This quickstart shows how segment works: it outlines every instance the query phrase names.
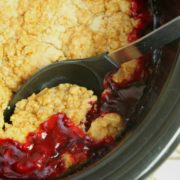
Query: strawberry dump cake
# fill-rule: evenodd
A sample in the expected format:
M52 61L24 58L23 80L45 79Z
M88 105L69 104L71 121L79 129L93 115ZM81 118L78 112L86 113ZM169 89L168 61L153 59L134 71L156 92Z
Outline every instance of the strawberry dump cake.
M59 86L51 88L46 88L37 94L33 94L29 97L18 102L9 123L4 121L3 113L13 95L23 83L35 73L43 67L57 61L90 57L106 51L110 52L119 48L138 38L142 29L145 27L149 19L149 14L142 0L52 0L4 0L0 2L0 177L14 179L26 178L35 179L44 179L51 178L64 173L71 167L75 165L82 164L96 157L101 157L113 147L117 138L125 131L127 124L126 117L129 112L134 106L142 95L145 84L146 74L145 63L143 59L133 60L129 62L122 64L117 72L108 72L104 80L104 90L99 98L92 91L74 84L60 84ZM139 82L138 88L133 84Z

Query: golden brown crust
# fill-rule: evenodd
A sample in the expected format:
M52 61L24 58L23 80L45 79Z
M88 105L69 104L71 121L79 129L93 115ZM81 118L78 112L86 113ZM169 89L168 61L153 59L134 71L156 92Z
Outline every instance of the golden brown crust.
M132 60L128 62L122 64L119 70L113 75L112 80L117 83L122 83L124 81L129 81L132 77L135 72L138 65L139 60Z
M20 100L17 104L14 113L11 117L12 125L5 123L5 131L0 133L0 137L9 138L19 141L24 142L27 135L30 132L36 131L41 123L47 120L50 116L59 112L63 112L72 120L75 125L80 127L80 128L84 129L84 125L85 117L87 113L91 108L93 102L96 102L97 98L92 91L86 89L86 88L75 85L67 84L62 84L58 86L50 89L46 88L36 95L34 94L27 99Z
M44 0L15 0L13 1L5 0L0 2L0 43L2 47L0 49L0 54L3 66L0 70L3 74L6 73L4 79L8 88L14 91L27 79L41 68L55 61L57 61L72 58L83 58L93 56L108 50L111 51L124 45L127 44L127 37L135 25L136 21L128 15L128 10L129 4L128 0L114 0L108 1L104 0L94 1L88 0L84 1L80 0L56 0L52 1L48 0L44 4Z
M93 121L89 130L88 131L88 135L93 138L93 139L97 141L101 141L107 137L110 137L115 138L120 134L121 134L125 127L124 122L121 116L115 113L109 113L104 115L100 117L99 117Z

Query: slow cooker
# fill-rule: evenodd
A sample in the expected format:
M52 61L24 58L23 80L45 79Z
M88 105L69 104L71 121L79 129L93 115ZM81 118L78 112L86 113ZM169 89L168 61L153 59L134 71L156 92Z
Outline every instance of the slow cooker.
M79 180L82 179L90 180L95 179L109 179L113 180L118 179L124 180L137 179L143 179L155 170L173 151L178 145L180 138L179 130L180 122L180 53L179 49L180 47L179 40L178 40L160 49L155 50L151 56L153 69L152 75L148 83L148 85L143 96L138 104L135 112L132 117L135 124L123 139L118 144L113 150L100 160L87 167L86 167L72 175L68 175L67 179ZM153 18L153 22L151 28L155 28L177 16L180 15L180 1L176 0L148 0L150 10Z

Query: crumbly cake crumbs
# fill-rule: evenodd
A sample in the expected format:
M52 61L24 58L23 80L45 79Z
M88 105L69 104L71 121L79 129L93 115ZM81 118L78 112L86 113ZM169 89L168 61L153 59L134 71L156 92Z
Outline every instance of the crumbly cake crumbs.
M123 131L125 127L123 119L116 113L107 113L109 114L104 114L104 115L99 117L93 121L89 130L88 129L88 133L90 136L91 137L97 141L100 141L107 137L111 137L115 138Z
M41 91L40 93L31 95L29 98L19 101L16 106L14 113L11 117L12 124L5 124L5 131L0 132L0 137L7 138L11 138L18 141L23 142L30 131L31 132L36 131L41 123L47 120L50 116L59 112L63 112L72 120L75 125L79 126L84 130L83 124L85 117L87 113L92 107L92 103L96 102L97 98L91 90L87 90L86 88L75 85L67 84L60 84L59 86L49 89L47 88Z
M5 0L0 2L0 16L1 20L0 25L0 35L2 63L1 73L6 73L6 75L3 79L8 87L14 91L28 78L39 69L46 65L56 61L72 58L83 58L92 56L107 51L111 51L128 43L127 37L137 23L129 14L130 12L129 8L130 4L128 0L113 0L109 1L103 0L96 1L84 0L54 0L52 4L51 0L26 0L15 0L13 1Z
M123 63L119 69L114 75L113 73L112 80L116 83L122 83L124 81L129 81L132 77L134 73L136 70L136 68L138 65L139 60L135 60L137 59L133 60Z
M74 163L73 158L72 158L70 153L64 153L62 157L63 160L65 164L65 168L67 169L72 166L74 165Z

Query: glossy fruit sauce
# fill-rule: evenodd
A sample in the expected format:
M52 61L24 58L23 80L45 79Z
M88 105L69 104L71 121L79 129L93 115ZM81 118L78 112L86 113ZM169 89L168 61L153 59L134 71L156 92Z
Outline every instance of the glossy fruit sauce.
M51 116L48 120L41 124L38 130L34 133L30 133L27 137L26 143L22 144L10 139L0 139L0 175L1 179L50 179L64 173L68 168L63 156L68 155L73 165L81 164L91 159L98 159L106 154L115 145L115 141L112 137L107 137L100 142L96 142L88 136L80 128L76 127L66 115L60 112L60 113ZM145 75L145 63L144 59L139 59L136 70L132 76L128 81L123 81L121 84L117 84L112 81L113 72L108 73L104 80L104 86L105 90L102 94L97 103L93 105L91 109L86 116L87 121L86 128L87 130L94 119L105 113L112 112L119 113L126 121L129 114L133 112L139 99L141 98L145 85L146 76ZM136 40L140 35L141 30L145 28L150 18L149 14L142 0L131 0L131 5L132 17L138 19L139 23L129 35L129 42Z
M143 0L131 0L131 16L135 19L139 21L137 25L129 35L128 40L130 42L131 42L138 39L141 35L141 33L146 27L149 23L151 19L149 11L147 9L147 0L146 2Z
M109 149L110 146L106 146L111 144L111 138L108 138L101 142L96 143L81 130L81 129L74 125L70 119L66 117L66 115L62 113L58 113L49 118L48 120L41 124L38 131L34 133L30 133L28 136L25 144L21 144L12 140L8 139L0 141L0 171L1 177L12 178L44 179L48 179L62 173L66 170L66 166L63 158L64 154L68 154L73 164L77 164L82 163L89 158L95 156L94 152L99 153L99 149Z

